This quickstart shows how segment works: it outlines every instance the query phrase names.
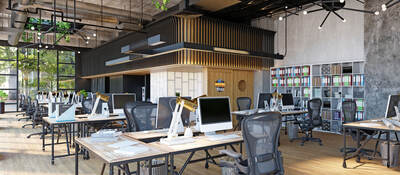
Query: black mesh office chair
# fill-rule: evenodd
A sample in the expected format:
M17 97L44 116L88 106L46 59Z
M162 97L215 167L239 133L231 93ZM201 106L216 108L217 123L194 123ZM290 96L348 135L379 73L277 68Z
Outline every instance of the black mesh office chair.
M138 131L142 131L151 130L155 129L155 122L157 110L157 105L150 103L138 103L132 110L133 121L135 124L136 128L132 130Z
M24 115L29 116L25 119L30 120L31 120L35 110L33 106L32 101L30 96L28 96L27 99L27 109L25 113L27 113ZM27 126L33 126L33 123L29 123L31 124L26 124L21 127L24 128Z
M281 114L276 112L269 112L267 113L259 114L255 114L245 118L242 123L242 134L244 141L246 145L247 160L243 160L241 157L241 154L228 150L222 150L219 152L234 158L236 162L232 163L221 161L221 166L235 168L235 174L247 174L251 175L272 174L284 174L284 172L281 154L278 148L278 143L282 120L281 119Z
M251 107L251 98L247 97L239 97L235 100L237 101L238 110L240 111L245 110L249 110ZM238 122L234 129L235 130L239 128L240 128L241 124L242 121L244 116L242 115L236 115L236 119Z
M34 129L37 125L41 124L43 115L46 115L46 113L40 106L37 99L35 99L34 101L33 99L33 104L34 112L32 116L32 123L33 121L32 125ZM38 133L34 133L27 136L27 138L31 138L29 137L36 135L41 135L44 133L40 132Z
M343 102L342 103L342 111L344 119L344 124L347 123L356 122L356 118L357 106L355 101L351 100L347 100ZM372 130L360 130L360 141L364 141L366 140L368 136L372 136L376 134L376 132ZM346 133L347 134L351 136L354 141L357 141L357 131L355 130L347 130ZM362 149L360 150L361 154L366 154L374 152L374 150L366 149ZM348 153L355 152L358 150L355 147L351 148L346 147L346 152ZM343 152L344 150L342 147L340 151Z
M307 105L308 109L308 115L301 119L297 118L295 123L299 125L302 133L306 135L303 137L290 140L291 142L294 140L301 140L301 146L303 146L306 141L318 142L322 147L322 143L321 139L317 138L313 138L312 131L314 128L319 127L322 125L321 111L322 101L321 99L312 99L308 101Z
M15 115L17 116L21 115L26 116L27 114L28 106L27 99L24 94L23 96L22 94L20 103L21 105L21 110L23 113ZM19 117L18 121L23 120L28 120L30 119L29 115L28 117L20 118Z

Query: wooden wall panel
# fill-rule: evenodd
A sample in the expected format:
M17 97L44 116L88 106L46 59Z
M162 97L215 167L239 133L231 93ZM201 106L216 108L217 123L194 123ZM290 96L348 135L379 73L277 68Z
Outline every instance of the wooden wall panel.
M236 99L238 97L250 97L253 102L254 80L254 71L248 71L229 69L207 68L205 68L207 73L207 77L203 83L207 85L207 92L206 92L208 96L229 96L231 101L231 107L232 111L238 110L237 106ZM223 92L217 92L215 85L215 83L219 78L225 82L225 87ZM241 80L245 80L245 89L241 91L238 86ZM234 124L238 121L233 116Z

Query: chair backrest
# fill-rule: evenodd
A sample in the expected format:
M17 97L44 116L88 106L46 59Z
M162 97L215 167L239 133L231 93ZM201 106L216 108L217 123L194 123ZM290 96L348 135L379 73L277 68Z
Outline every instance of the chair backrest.
M84 113L89 114L91 113L93 106L92 99L90 98L88 99L83 99L82 104L82 108Z
M237 103L238 109L239 111L244 110L249 110L251 107L251 98L247 97L238 97L237 99Z
M134 121L136 128L133 130L138 131L142 131L151 130L155 129L155 123L157 111L157 105L155 104L142 102L142 103L137 104L132 110L133 121Z
M308 101L308 106L307 104L308 110L308 117L310 118L311 122L311 123L314 127L323 125L322 124L321 112L322 100L320 99L316 98Z
M352 100L347 100L342 102L342 111L344 119L344 123L353 122L357 121L356 120L356 116L357 108L356 102Z
M249 174L251 175L268 174L276 172L281 171L283 167L281 163L278 148L278 143L280 130L282 121L281 118L281 114L277 112L267 112L269 113L256 114L246 117L242 123L242 133L246 147L247 154L248 160L248 166Z

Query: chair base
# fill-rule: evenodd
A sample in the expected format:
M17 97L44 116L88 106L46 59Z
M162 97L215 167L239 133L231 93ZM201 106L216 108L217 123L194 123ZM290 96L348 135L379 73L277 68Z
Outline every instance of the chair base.
M380 152L377 151L376 153L374 150L368 149L364 149L364 148L360 150L360 155L367 155L368 159L371 160L372 160L372 155L375 153L379 154L379 156L381 155ZM357 148L351 147L350 148L346 148L346 154L353 153L357 151ZM340 152L344 152L344 148L342 148L341 147ZM359 159L358 160L359 162Z
M26 124L21 127L24 128L27 126L32 126L34 129L34 124L32 123L30 124Z
M301 137L299 138L291 139L290 142L293 142L295 140L301 140L301 141L300 145L303 146L304 146L304 143L308 141L314 142L318 142L321 147L323 145L321 139L317 138L307 137Z
M24 118L20 118L16 121L26 120L30 120L30 117L26 117Z
M40 135L40 139L43 139L43 133L41 132L39 133L34 133L27 136L27 138L31 138L29 137L36 135Z

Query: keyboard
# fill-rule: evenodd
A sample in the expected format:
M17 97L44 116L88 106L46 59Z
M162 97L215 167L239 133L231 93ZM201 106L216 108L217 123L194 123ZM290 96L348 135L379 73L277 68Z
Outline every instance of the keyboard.
M239 138L239 136L235 134L221 135L223 134L218 134L214 135L211 135L207 136L208 140L214 141L225 140L237 138Z
M194 138L186 137L180 136L182 137L178 137L171 139L166 138L160 139L160 143L162 144L171 146L172 145L180 145L184 144L191 143L195 142L195 139Z

